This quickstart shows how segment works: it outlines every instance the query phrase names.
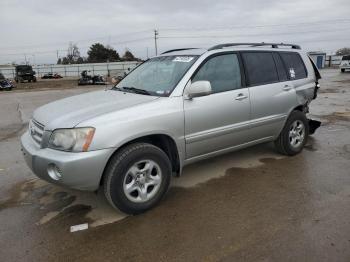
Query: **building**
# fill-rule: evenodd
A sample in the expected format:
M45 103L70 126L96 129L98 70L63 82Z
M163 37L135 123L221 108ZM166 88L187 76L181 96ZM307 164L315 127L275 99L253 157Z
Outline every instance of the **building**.
M308 54L310 57L314 62L319 69L324 68L325 66L326 57L326 53L322 52L309 52Z

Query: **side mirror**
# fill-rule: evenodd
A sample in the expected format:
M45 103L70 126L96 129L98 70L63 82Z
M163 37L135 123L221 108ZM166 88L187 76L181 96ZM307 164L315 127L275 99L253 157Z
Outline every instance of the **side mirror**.
M198 81L191 83L191 85L187 88L186 93L188 99L191 99L197 97L204 96L208 95L212 93L212 90L211 85L209 81Z

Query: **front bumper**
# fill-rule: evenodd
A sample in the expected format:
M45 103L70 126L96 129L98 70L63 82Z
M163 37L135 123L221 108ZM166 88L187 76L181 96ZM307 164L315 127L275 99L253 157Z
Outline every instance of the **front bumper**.
M103 172L108 160L115 150L112 148L93 151L76 153L59 151L48 148L39 148L34 142L30 136L28 130L21 138L21 145L23 154L27 164L34 173L40 178L52 183L76 189L83 190L94 191L98 189ZM60 179L54 179L49 175L48 168L53 165L57 166L60 171Z

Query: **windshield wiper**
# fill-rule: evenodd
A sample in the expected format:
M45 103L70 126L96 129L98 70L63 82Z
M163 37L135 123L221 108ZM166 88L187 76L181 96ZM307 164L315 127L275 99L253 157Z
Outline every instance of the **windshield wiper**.
M149 92L146 90L133 87L121 87L120 89L122 90L131 91L138 94L149 95L151 95L150 92Z

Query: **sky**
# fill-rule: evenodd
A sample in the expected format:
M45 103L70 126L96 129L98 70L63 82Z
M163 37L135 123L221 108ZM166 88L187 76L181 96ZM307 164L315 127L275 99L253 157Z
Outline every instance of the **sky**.
M32 64L56 63L58 57L62 57L66 55L69 42L77 44L82 56L87 56L87 51L92 44L97 42L114 47L122 55L127 48L138 57L143 58L155 56L154 29L158 29L158 53L169 49L185 47L203 47L207 48L216 44L231 42L274 42L293 43L301 45L303 49L310 51L324 51L328 53L333 53L341 47L350 46L350 0L295 0L291 1L279 0L247 0L243 1L231 0L144 0L101 0L97 1L87 0L82 1L66 0L28 0L24 1L12 0L0 0L1 8L0 23L1 27L0 54L0 64L28 62Z

